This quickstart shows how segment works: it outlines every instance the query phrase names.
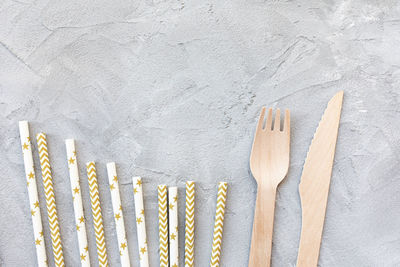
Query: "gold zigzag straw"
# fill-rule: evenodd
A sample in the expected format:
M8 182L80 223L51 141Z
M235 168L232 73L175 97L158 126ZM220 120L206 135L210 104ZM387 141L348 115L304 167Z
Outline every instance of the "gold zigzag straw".
M185 267L194 267L194 215L195 193L195 182L191 181L186 181L186 200L185 223Z
M218 192L216 212L215 222L214 229L213 237L212 252L210 266L213 267L218 267L219 265L221 249L223 229L224 218L227 187L227 182L220 182L218 188Z
M65 266L64 261L58 220L56 207L55 196L53 186L52 177L48 153L46 137L45 133L38 133L37 136L37 141L39 152L41 171L42 169L42 177L46 200L47 211L52 243L53 252L55 264L58 267Z
M159 225L159 243L160 263L160 267L168 267L169 265L168 252L169 254L168 235L168 212L167 189L167 185L158 185L158 203Z
M89 184L93 220L95 231L97 250L99 265L101 267L108 266L107 252L106 249L104 233L101 210L99 195L97 179L96 175L95 162L88 162L86 165Z
M20 121L19 124L20 135L24 164L28 194L30 205L30 211L32 219L33 228L37 258L37 262L39 267L45 267L49 265L47 259L42 227L41 214L39 206L39 201L36 182L35 175L34 165L33 161L32 152L31 141L29 131L29 125L27 121Z

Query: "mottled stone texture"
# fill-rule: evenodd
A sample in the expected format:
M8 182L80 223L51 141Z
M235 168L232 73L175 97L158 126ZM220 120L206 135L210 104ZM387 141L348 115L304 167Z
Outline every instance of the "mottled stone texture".
M88 184L84 167L86 161L96 160L110 265L119 267L119 257L105 164L111 160L117 162L130 253L134 266L139 266L131 176L139 174L143 177L151 266L158 265L157 207L156 186L160 183L179 186L181 263L183 262L184 182L189 179L196 181L196 266L207 266L209 262L218 181L229 181L227 209L221 262L222 266L247 266L256 186L249 169L248 161L257 117L262 106L290 108L292 112L292 149L289 175L278 188L273 249L273 266L295 266L300 233L301 219L298 185L308 146L328 100L339 90L345 90L344 104L319 262L320 266L400 266L400 176L399 172L400 128L400 3L395 0L342 0L244 1L216 0L212 1L178 0L171 1L77 0L0 0L0 150L0 266L36 266L36 259L18 130L18 120L30 120L32 133L47 132L66 265L79 267L79 261L64 140L75 137L77 148L92 263L97 266L94 234L90 209ZM49 262L53 265L50 240L36 147L34 153Z

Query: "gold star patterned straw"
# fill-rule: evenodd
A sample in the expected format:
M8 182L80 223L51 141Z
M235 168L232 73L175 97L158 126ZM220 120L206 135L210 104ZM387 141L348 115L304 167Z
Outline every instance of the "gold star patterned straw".
M216 211L214 230L213 234L213 238L211 258L210 267L218 267L219 265L221 249L222 241L223 228L225 208L226 199L227 191L227 182L220 182L218 187L218 191Z
M96 175L95 162L88 162L86 165L89 184L90 190L90 195L92 211L93 220L96 239L97 252L98 256L99 266L101 267L108 266L107 254L105 241L103 224L101 210L99 195L97 179Z
M158 203L159 225L159 243L160 263L160 267L168 267L169 265L168 255L169 251L168 246L168 210L167 189L167 185L158 185Z
M78 243L81 266L86 267L90 267L90 260L86 229L84 213L81 194L80 183L75 145L74 139L68 139L64 141L66 145L67 158L70 180L72 194L75 219L76 230L78 238Z
M134 195L135 209L137 229L138 241L139 252L140 266L143 267L149 267L148 250L145 222L145 213L144 209L143 198L142 181L140 177L133 177L133 185Z
M56 204L51 171L49 157L48 153L46 135L43 133L39 133L37 136L37 141L39 152L40 164L42 172L42 177L46 200L48 219L51 236L53 252L54 260L57 267L65 266L62 248L58 219L57 215Z
M130 267L130 262L129 253L126 235L123 215L119 187L118 179L116 171L116 166L114 162L112 162L107 164L107 170L112 203L114 215L114 219L116 227L117 237L120 256L121 262L121 267Z
M194 267L194 221L195 189L195 182L191 181L186 181L186 199L185 222L185 267Z
M168 192L169 214L169 238L170 260L170 266L173 267L178 267L179 265L178 234L178 192L177 187L169 187Z
M33 227L38 266L41 267L48 266L46 253L42 227L41 214L39 206L39 202L33 161L31 143L29 131L29 125L27 121L19 121L19 127L21 143L25 170L27 187L28 187L28 194L30 205L30 209Z

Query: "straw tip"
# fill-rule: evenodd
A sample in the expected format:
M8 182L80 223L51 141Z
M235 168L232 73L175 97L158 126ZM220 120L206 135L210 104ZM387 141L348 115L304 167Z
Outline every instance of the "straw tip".
M28 121L19 121L19 128L28 128L29 126Z
M74 143L74 139L73 138L69 138L64 140L66 141L64 142L69 143Z
M111 168L115 167L116 163L115 165L115 162L110 162L106 164L106 165L107 168Z
M168 187L168 191L172 193L177 192L178 188L175 186L171 186L173 187Z

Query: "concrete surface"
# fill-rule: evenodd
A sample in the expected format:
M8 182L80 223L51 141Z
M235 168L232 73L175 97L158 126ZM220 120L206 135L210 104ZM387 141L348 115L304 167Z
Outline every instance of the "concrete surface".
M262 106L290 108L292 112L292 154L289 174L278 189L272 266L295 266L301 221L298 185L306 153L317 124L329 99L338 90L346 91L319 264L323 266L400 266L400 176L399 172L400 92L400 3L394 0L228 1L159 1L1 0L0 5L0 161L0 266L37 266L19 138L18 120L30 120L32 134L42 131L47 132L66 266L80 266L79 261L64 143L64 138L76 138L92 264L97 267L93 226L89 207L88 188L84 167L85 161L96 160L110 265L120 266L105 165L109 160L117 163L131 259L138 267L138 258L131 177L139 174L144 178L145 199L151 267L158 265L157 209L156 184L178 185L180 189L180 226L184 221L184 182L189 179L197 181L196 210L196 267L209 265L217 181L229 181L228 199L221 266L247 266L256 186L250 173L248 161L257 117ZM42 184L39 176L38 184L49 261L53 265ZM181 258L183 263L183 226L180 230ZM33 154L39 172L37 149Z

